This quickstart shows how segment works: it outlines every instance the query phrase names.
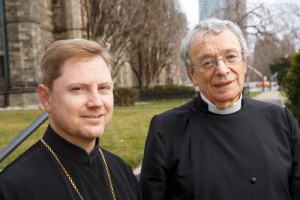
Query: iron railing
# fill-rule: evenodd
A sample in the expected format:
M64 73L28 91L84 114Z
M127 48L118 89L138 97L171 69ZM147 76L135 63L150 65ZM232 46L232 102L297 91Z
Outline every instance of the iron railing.
M38 128L48 119L48 114L49 113L45 112L42 114L31 124L22 132L11 142L2 150L0 152L0 162L1 162L11 153L25 140Z

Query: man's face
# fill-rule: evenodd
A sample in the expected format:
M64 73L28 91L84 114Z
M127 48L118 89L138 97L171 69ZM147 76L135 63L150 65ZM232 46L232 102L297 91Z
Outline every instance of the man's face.
M43 104L46 110L49 114L50 125L58 134L69 141L74 144L80 144L86 141L87 143L102 135L106 126L112 118L113 108L113 85L111 75L107 65L102 58L99 56L94 58L75 60L74 58L66 61L61 70L61 76L55 80L51 91L44 85L40 86L39 89L40 96L44 96L45 101Z
M194 66L193 68L188 70L191 79L194 85L199 88L202 94L220 109L223 109L234 104L239 98L242 91L245 77L247 61L246 56L242 55L242 61L232 65L225 64L222 58L230 52L241 52L241 47L239 42L235 35L229 30L224 30L224 31L216 35L208 33L203 36L203 32L196 33L190 45L190 57L193 64L196 65L204 61L209 60L219 59L215 68L208 71L201 71L198 66Z

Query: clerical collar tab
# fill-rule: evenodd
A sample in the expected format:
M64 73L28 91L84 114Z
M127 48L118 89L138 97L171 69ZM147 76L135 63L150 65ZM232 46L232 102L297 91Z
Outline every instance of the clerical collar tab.
M213 103L212 103L200 92L201 97L208 105L208 110L213 113L223 115L231 114L236 112L240 110L241 109L242 101L242 95L240 95L240 97L238 101L233 105L227 108L222 110L217 108Z

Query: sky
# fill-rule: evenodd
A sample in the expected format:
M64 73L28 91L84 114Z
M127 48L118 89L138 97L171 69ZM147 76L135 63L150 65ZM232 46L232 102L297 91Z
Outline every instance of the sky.
M193 27L198 21L199 13L199 8L198 4L199 0L179 0L180 5L183 11L184 12L186 13L189 27ZM278 3L284 3L282 2L289 3L293 3L296 1L294 0L247 0L248 3L254 3L252 4L261 3L271 4ZM295 0L297 1L299 0Z
M198 21L199 15L199 8L198 4L199 0L179 0L182 11L186 13L187 18L189 27L193 27Z

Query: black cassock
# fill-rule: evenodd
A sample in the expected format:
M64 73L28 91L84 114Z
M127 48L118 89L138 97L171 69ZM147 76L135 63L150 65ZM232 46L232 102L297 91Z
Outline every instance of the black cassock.
M294 118L289 110L278 106L250 99L243 98L242 107L239 111L226 115L215 114L209 111L206 103L199 97L182 106L157 115L152 119L145 148L145 152L140 181L143 200L300 200L300 131Z
M7 200L15 200L19 199L26 200L74 200L80 199L78 195L70 183L62 169L54 157L40 140L22 155L0 173L0 199ZM82 149L68 142L55 133L49 125L43 137L44 141L52 148L65 168L68 172L75 183L79 191L85 200L111 200L112 196L107 176L101 156L98 149L99 139L94 149L89 155ZM137 180L132 171L131 167L125 163L122 159L107 151L102 149L109 168L112 181L117 200L131 200L140 199L140 194Z

